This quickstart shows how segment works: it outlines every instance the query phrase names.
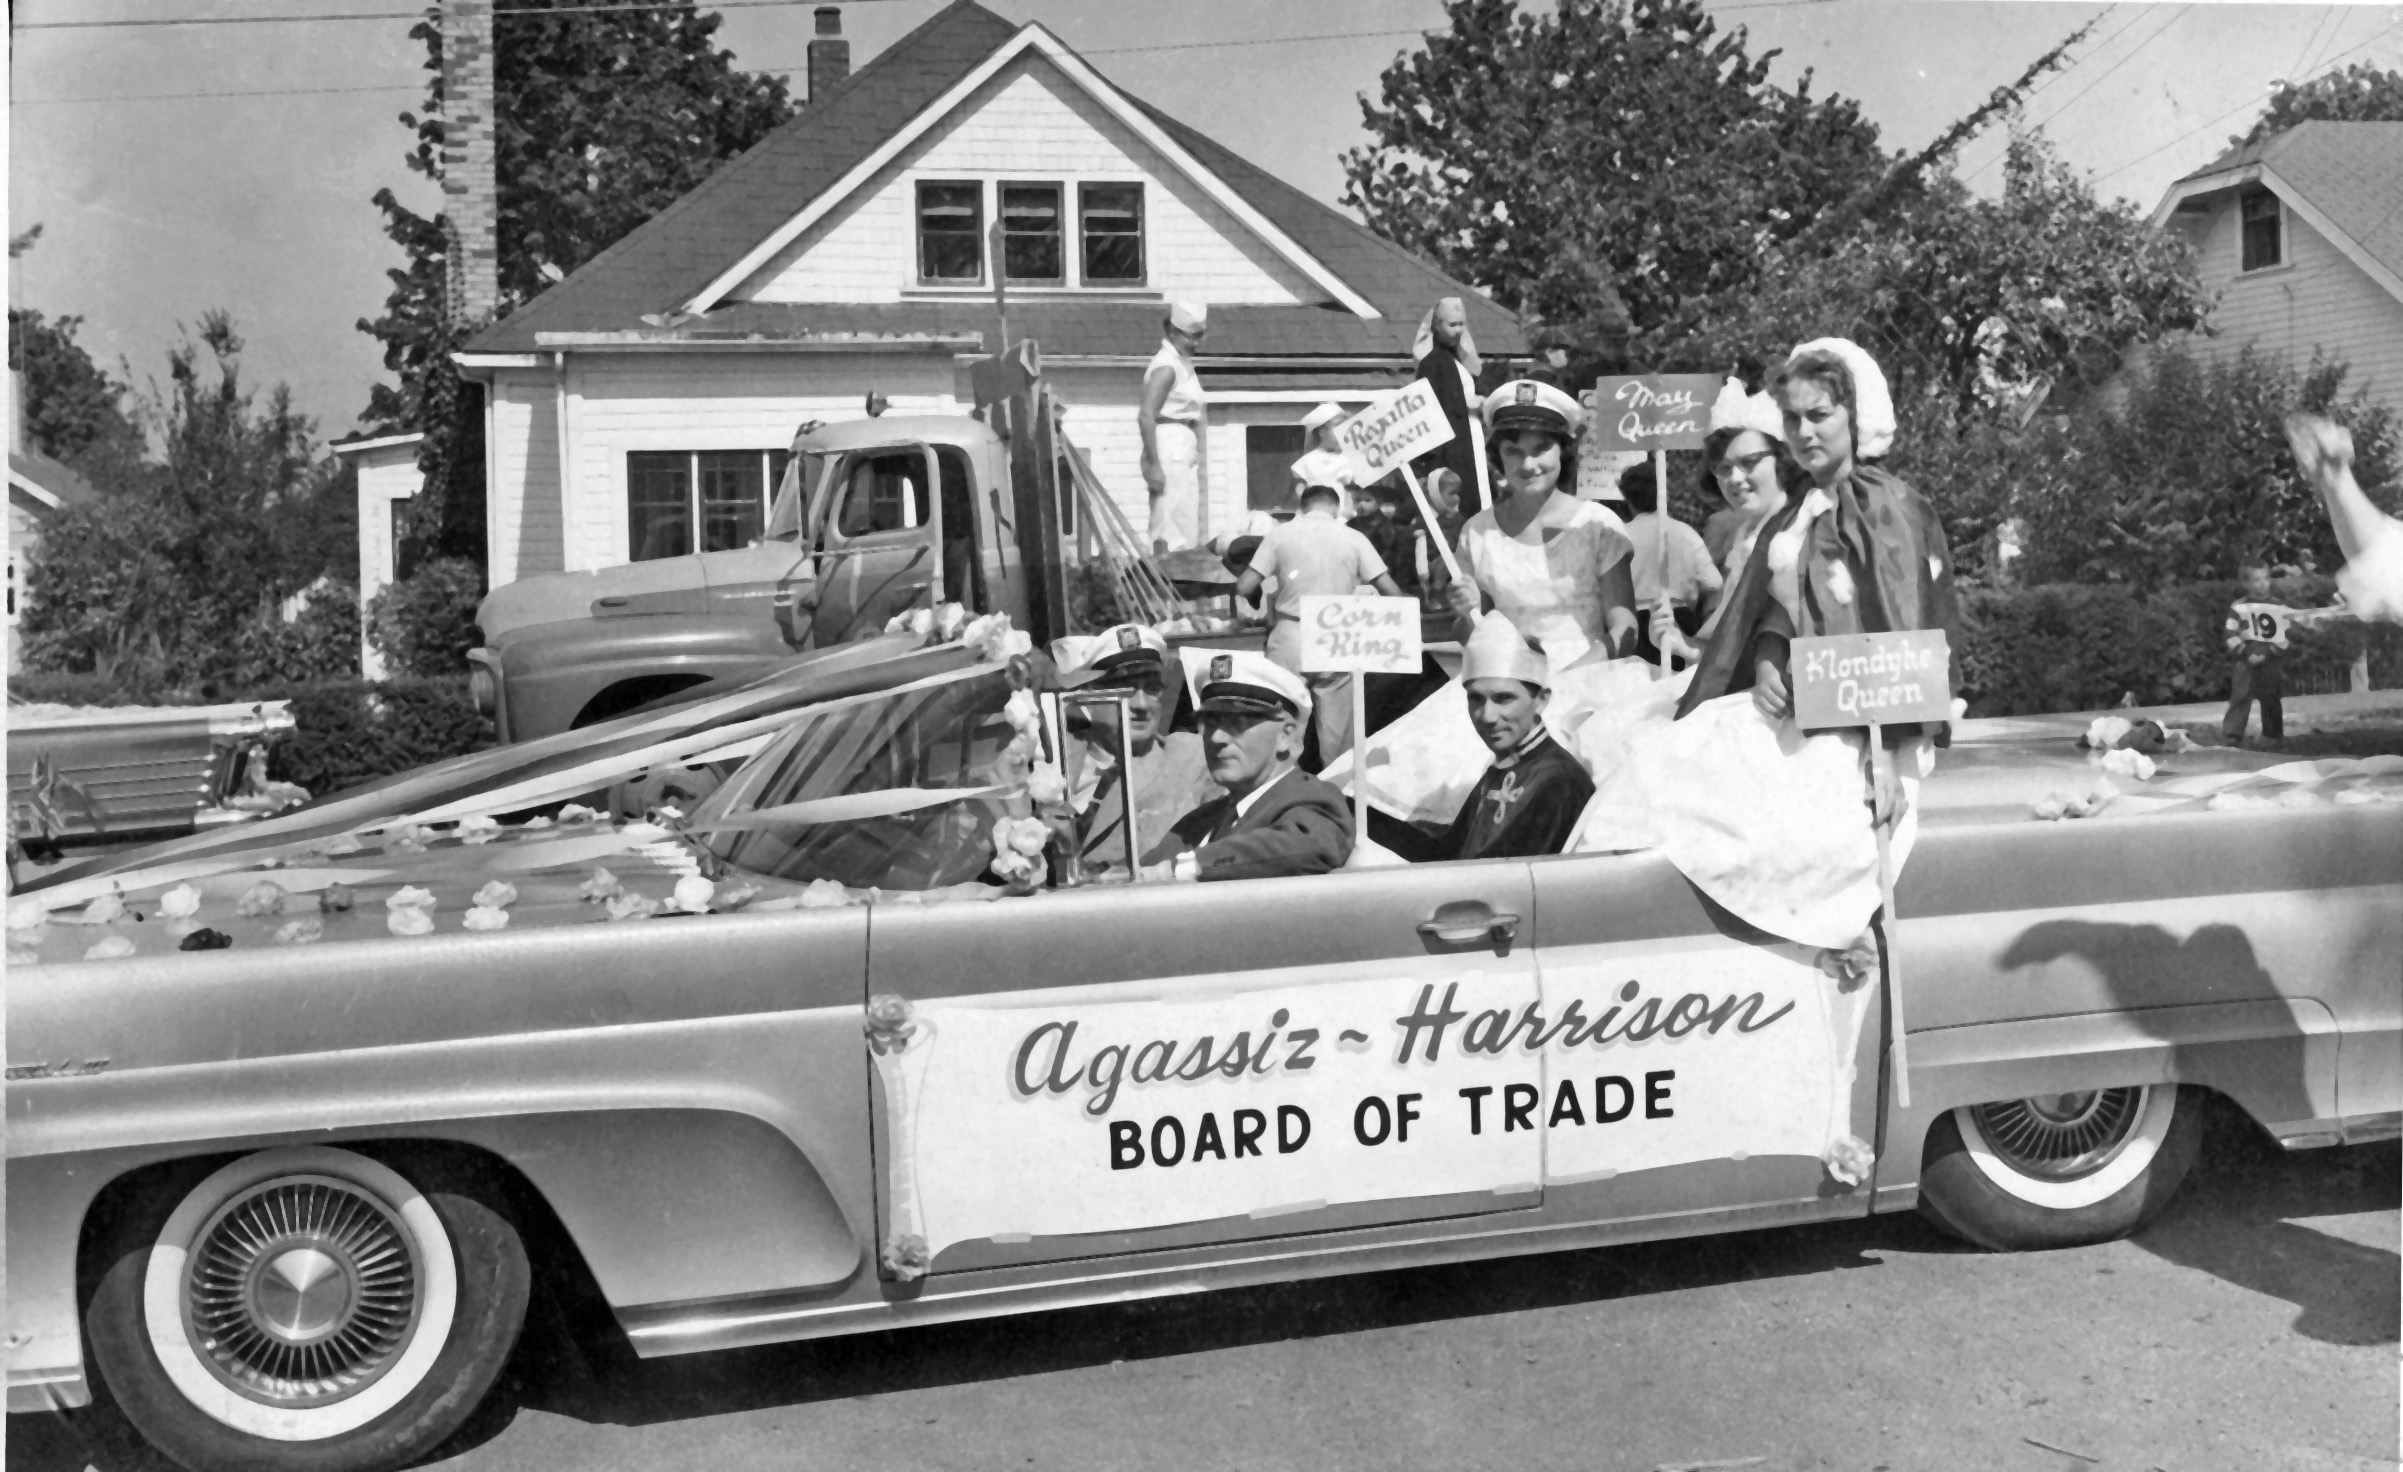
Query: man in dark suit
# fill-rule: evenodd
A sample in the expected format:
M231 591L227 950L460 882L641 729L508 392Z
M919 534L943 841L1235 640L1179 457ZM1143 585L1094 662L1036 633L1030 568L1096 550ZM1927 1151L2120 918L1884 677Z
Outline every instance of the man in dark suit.
M1302 677L1255 653L1214 654L1208 677L1201 683L1199 711L1209 773L1227 792L1187 814L1145 858L1151 876L1208 881L1324 873L1341 867L1351 853L1351 820L1346 800L1338 789L1298 770L1303 724L1313 707L1309 687Z

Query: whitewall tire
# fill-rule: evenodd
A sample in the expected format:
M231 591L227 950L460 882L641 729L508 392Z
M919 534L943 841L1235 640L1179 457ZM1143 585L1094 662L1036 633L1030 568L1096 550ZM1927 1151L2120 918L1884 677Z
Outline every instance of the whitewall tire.
M1930 1130L1920 1186L1922 1212L1954 1234L1995 1250L2023 1250L2079 1245L2127 1235L2162 1210L2192 1164L2201 1128L2201 1094L2172 1084L2094 1090L1969 1106L1950 1111Z

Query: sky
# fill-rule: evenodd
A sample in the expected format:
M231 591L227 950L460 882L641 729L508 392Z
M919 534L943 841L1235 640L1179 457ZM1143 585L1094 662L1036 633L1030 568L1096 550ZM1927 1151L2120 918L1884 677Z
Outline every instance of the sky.
M371 196L387 185L422 214L436 210L433 187L403 167L413 137L396 119L424 96L423 50L404 19L336 20L345 13L415 11L419 0L14 0L8 78L8 231L42 225L40 242L10 266L10 304L85 318L80 341L139 386L164 379L167 348L210 307L227 309L247 344L245 375L257 384L285 381L326 440L348 434L382 370L379 345L353 325L378 313L401 254L385 237ZM1746 27L1754 50L1780 49L1772 75L1787 85L1807 66L1817 91L1855 97L1891 148L1919 147L2088 19L2102 22L2024 112L2103 193L2150 210L2173 180L2211 160L2255 115L2274 83L2362 61L2403 69L2403 5L2173 4L2048 0L1705 0L1725 28ZM1359 98L1420 31L1443 24L1438 0L985 0L1008 19L1041 21L1116 82L1321 199L1340 201L1343 151L1364 141ZM804 75L813 0L752 2L726 11L721 40L744 68ZM852 0L842 8L856 68L940 8L941 0ZM1996 188L2005 135L1998 130L1967 145L1957 165L1975 188ZM44 22L296 15L305 21L44 29Z

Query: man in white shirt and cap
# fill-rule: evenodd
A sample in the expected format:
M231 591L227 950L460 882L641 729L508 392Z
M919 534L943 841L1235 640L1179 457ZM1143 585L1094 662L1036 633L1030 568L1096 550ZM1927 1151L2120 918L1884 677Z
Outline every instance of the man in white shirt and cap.
M1123 704L1080 707L1071 702L1071 735L1079 738L1068 749L1068 803L1076 818L1079 851L1089 865L1126 860L1126 784L1119 769L1118 712L1123 709L1133 774L1132 789L1138 841L1143 849L1155 844L1176 820L1221 792L1209 775L1201 737L1193 731L1172 729L1174 714L1183 694L1183 680L1167 684L1175 663L1165 638L1149 626L1128 622L1091 636L1072 636L1053 642L1054 655L1064 663L1063 684L1067 689L1123 692Z
M1207 407L1194 359L1207 333L1206 306L1179 299L1169 304L1162 344L1146 368L1138 416L1142 474L1151 498L1148 537L1155 553L1181 551L1201 544L1202 446Z
M1297 504L1301 493L1314 484L1331 486L1343 493L1348 504L1356 480L1351 464L1336 438L1335 429L1346 416L1338 404L1320 403L1300 421L1305 437L1305 453L1291 465ZM1344 514L1349 516L1356 508L1347 504Z
M1210 773L1226 793L1188 813L1145 858L1151 876L1206 881L1325 873L1341 867L1352 853L1351 814L1338 789L1298 769L1302 723L1311 708L1310 690L1300 677L1264 657L1246 652L1214 653L1199 685L1202 738Z
M1447 836L1442 856L1457 859L1537 857L1561 853L1596 788L1581 762L1551 737L1542 719L1550 694L1549 663L1540 646L1527 639L1505 615L1490 611L1482 617L1463 651L1462 677L1472 725L1495 758L1470 791Z
M1301 514L1264 535L1235 586L1238 599L1256 598L1265 579L1277 579L1277 595L1264 653L1285 670L1299 674L1304 642L1300 622L1300 598L1314 594L1352 595L1365 585L1390 598L1401 595L1380 554L1364 535L1339 521L1340 492L1332 486L1316 485L1303 490ZM1351 745L1350 675L1336 672L1307 674L1308 687L1315 700L1319 763L1331 762Z

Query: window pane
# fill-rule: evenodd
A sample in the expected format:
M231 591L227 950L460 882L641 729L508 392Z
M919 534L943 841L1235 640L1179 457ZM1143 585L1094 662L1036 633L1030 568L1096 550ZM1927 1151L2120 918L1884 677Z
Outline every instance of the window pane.
M632 560L638 561L685 555L692 551L689 455L683 452L640 452L628 454L629 546Z
M2241 269L2249 271L2281 264L2280 207L2277 197L2266 190L2243 196L2240 207L2241 223Z
M1089 184L1080 186L1083 277L1088 284L1140 284L1144 278L1143 239L1143 193L1141 184Z
M716 551L744 547L761 535L763 520L763 456L757 451L707 452L699 455L702 551Z
M1245 429L1247 509L1280 511L1294 508L1292 463L1304 452L1305 432L1297 425L1253 425Z
M1001 205L1004 236L1004 269L1008 279L1054 281L1064 280L1060 186L1054 185L1016 185L1002 186Z
M918 218L920 277L930 281L979 281L982 277L982 186L974 183L919 184L918 190Z
M930 518L924 457L915 451L890 451L856 458L844 471L843 498L835 520L836 532L845 539L926 526Z

